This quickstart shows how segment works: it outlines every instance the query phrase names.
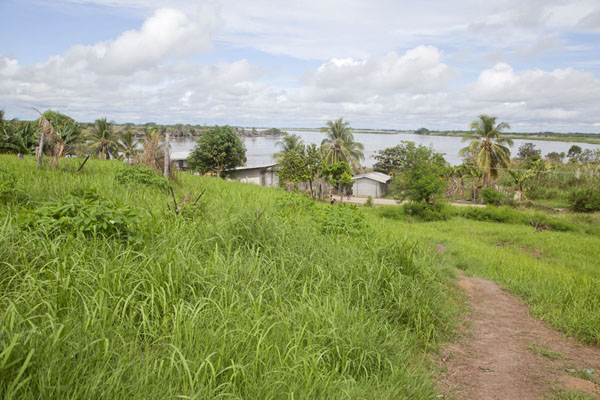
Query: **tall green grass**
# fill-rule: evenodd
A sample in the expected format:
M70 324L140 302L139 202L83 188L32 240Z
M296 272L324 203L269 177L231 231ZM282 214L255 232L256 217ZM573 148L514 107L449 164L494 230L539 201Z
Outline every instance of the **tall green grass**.
M598 217L591 215L579 216L575 215L546 217L548 221L560 222L572 231L546 230L539 232L521 220L526 214L506 209L471 209L462 215L475 219L455 218L451 220L425 223L412 223L401 218L391 219L394 215L391 210L381 211L376 209L367 211L380 225L383 230L397 229L409 232L412 237L421 242L440 243L447 247L443 256L457 267L473 275L484 277L498 282L507 289L525 299L529 305L534 315L546 321L556 328L587 343L600 345L600 260L598 253L600 238L591 226ZM497 223L505 218L507 223Z
M77 398L111 399L230 398L256 399L379 398L423 399L436 397L426 353L450 330L456 310L449 298L446 271L400 230L371 222L347 235L319 227L319 218L332 208L328 205L297 207L282 190L179 174L175 188L176 198L205 191L203 212L191 217L176 214L166 206L172 202L169 193L149 185L122 184L114 177L126 168L122 163L90 160L81 173L75 172L81 160L62 160L59 170L36 169L34 159L0 156L0 162L15 178L17 195L0 205L0 399ZM131 208L136 215L135 241L118 237L86 236L66 232L49 236L44 231L23 225L17 215L24 209L36 209L49 200L82 189L95 189L99 195Z

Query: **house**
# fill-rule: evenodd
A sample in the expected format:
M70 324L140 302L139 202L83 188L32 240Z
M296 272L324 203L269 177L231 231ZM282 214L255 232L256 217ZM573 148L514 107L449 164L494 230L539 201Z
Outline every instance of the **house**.
M276 166L279 164L268 164L270 165L247 167L240 167L227 171L229 179L233 179L248 183L253 183L261 186L274 187L278 186L279 182L279 178L276 172Z
M189 155L189 152L185 151L181 152L174 152L170 153L170 159L175 165L179 170L186 170L188 167L187 159Z
M388 182L392 179L391 176L378 172L372 172L363 174L356 175L351 178L354 180L352 191L354 196L363 197L371 196L372 197L382 197L386 195L388 190Z

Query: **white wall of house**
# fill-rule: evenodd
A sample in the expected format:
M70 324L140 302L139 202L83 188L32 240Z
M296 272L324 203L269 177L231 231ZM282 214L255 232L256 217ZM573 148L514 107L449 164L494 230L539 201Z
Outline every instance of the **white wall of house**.
M257 185L270 187L278 185L279 179L276 173L270 169L258 169L252 169L238 170L231 173L231 179L239 180L240 182L257 184Z
M380 197L385 195L385 184L383 184L374 180L366 178L359 178L354 181L353 187L353 195L355 196L366 197L370 196L375 197Z

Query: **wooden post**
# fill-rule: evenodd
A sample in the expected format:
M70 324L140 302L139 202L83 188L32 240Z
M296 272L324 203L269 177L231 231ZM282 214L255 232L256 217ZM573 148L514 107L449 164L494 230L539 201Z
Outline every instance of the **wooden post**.
M38 150L37 159L37 167L40 168L42 164L42 159L44 142L45 130L43 129L41 130L39 146Z
M167 132L165 138L164 160L164 177L169 180L169 169L170 159L169 148L170 134L171 133Z

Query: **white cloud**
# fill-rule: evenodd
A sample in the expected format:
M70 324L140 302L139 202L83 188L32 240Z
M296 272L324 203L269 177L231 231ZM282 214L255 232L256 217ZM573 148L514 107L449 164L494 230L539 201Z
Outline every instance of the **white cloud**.
M302 80L308 85L308 92L321 100L330 101L348 101L373 96L388 96L403 93L425 93L442 89L455 74L448 66L441 61L442 55L438 49L432 46L418 46L402 55L392 52L383 57L373 57L365 60L343 59L333 59L323 64L315 71L307 74Z

